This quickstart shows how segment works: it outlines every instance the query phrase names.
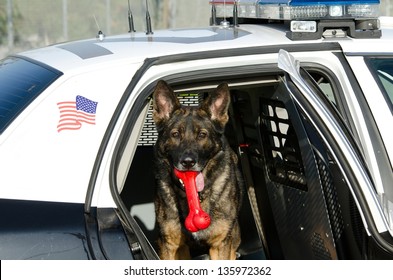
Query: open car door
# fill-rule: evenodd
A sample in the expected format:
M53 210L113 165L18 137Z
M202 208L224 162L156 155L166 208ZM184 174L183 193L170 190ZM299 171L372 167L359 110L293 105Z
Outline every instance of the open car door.
M353 136L338 112L308 73L293 56L284 50L279 50L278 67L285 72L283 83L290 95L288 102L284 101L294 129L300 144L299 150L303 163L297 174L291 170L285 170L286 162L290 157L284 158L279 150L267 154L268 168L272 170L269 177L278 180L292 180L291 188L274 188L268 190L278 234L285 258L308 259L320 258L328 259L377 258L393 257L392 237L389 233L389 227L380 204L360 149ZM279 144L287 149L291 144L288 130L285 142ZM269 135L270 120L264 122ZM343 189L349 190L345 195ZM294 185L298 190L293 190Z

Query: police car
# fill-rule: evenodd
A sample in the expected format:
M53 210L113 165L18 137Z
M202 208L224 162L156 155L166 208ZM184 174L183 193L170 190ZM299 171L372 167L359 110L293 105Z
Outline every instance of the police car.
M0 63L0 259L157 259L155 239L157 235L153 202L154 191L153 148L157 136L151 117L151 95L157 80L164 79L175 89L184 104L195 105L223 80L229 83L232 100L227 135L238 155L246 187L241 216L242 239L238 259L393 259L393 129L393 25L390 18L378 18L379 0L257 0L219 1L211 0L211 25L206 28L152 31L147 20L147 32L134 32L131 16L129 34L107 37L101 32L93 39L60 44L5 57Z

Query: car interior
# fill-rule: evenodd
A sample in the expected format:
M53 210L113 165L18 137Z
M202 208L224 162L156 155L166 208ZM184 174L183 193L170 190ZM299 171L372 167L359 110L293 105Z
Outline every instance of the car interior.
M239 220L241 227L242 242L238 250L238 259L317 259L360 258L364 249L365 232L360 217L348 188L336 163L315 129L306 119L294 102L284 82L285 76L281 73L273 75L256 75L232 79L229 85L231 93L230 119L226 128L226 135L234 151L238 154L240 167L245 182L244 197ZM157 248L156 240L158 235L153 202L155 181L153 172L154 152L154 145L157 135L152 118L151 102L149 102L141 113L134 127L141 127L133 130L129 139L138 139L137 149L124 149L122 159L124 168L118 171L119 193L123 203L140 227L153 248ZM203 80L190 83L174 82L170 84L177 94L180 102L192 106L197 105L222 81L216 80ZM338 106L337 91L333 81L326 73L319 71L310 71L313 82L322 90L334 111ZM206 259L207 255L203 252L195 252L194 259Z

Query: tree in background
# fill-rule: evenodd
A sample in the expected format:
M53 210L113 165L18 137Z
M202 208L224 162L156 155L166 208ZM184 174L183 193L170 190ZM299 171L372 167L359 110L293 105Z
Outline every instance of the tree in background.
M6 2L0 2L0 44L3 44L5 40L7 37L7 15Z
M7 44L8 39L10 35L12 35L11 38L13 38L13 42L8 42L9 45L20 41L20 37L18 32L18 28L20 25L22 18L22 16L17 7L18 6L14 4L12 0L7 0L9 1L1 1L0 4L0 45L5 44ZM8 11L8 5L11 4L11 19L9 18ZM13 29L11 30L12 34L10 34L9 33L9 21L11 21Z

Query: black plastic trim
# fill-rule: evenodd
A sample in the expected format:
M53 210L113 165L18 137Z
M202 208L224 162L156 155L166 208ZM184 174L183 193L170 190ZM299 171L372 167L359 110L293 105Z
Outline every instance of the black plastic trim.
M9 199L0 199L0 242L1 246L0 255L0 259L55 259L59 260L72 259L82 260L85 259L93 259L88 244L82 203L75 203L53 202Z
M294 40L314 40L321 39L325 31L329 29L342 29L347 33L349 37L360 39L380 38L382 35L382 31L378 29L369 29L365 30L361 29L356 29L357 22L353 20L321 20L317 22L317 32L296 32L288 31L286 34L287 38ZM371 20L371 19L367 21L369 21L371 25L375 26L377 25L376 20Z
M87 237L88 245L90 250L91 256L92 259L97 260L103 260L107 259L104 254L101 248L101 245L99 241L98 226L96 214L96 208L94 208L94 210L84 214L85 218L85 222Z

